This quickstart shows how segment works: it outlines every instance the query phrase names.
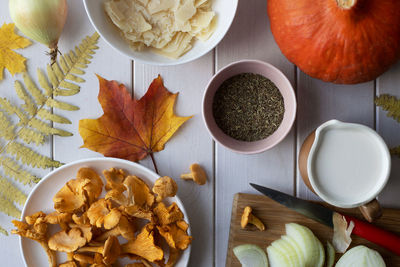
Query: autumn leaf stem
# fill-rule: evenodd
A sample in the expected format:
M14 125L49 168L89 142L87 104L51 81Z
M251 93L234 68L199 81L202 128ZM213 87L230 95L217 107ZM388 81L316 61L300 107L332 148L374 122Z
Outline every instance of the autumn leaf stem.
M155 171L158 175L159 173L158 168L156 163L155 160L153 153L150 153L150 155L154 168Z

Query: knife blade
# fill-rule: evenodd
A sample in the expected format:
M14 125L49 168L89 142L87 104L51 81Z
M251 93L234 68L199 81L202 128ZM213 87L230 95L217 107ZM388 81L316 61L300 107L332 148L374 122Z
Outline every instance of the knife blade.
M252 187L261 193L275 201L311 219L333 228L333 223L332 218L335 211L319 204L300 199L282 192L255 184L249 183ZM353 221L354 227L352 233L381 246L393 252L398 255L400 255L400 237L394 233L384 230L372 224L357 219L347 215L339 214L345 217L347 222Z

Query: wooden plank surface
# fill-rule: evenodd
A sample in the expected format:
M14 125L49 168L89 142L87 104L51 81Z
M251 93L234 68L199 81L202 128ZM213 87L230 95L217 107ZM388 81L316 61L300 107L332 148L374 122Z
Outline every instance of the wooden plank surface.
M249 187L248 182L254 182L272 187L290 193L294 191L294 165L295 157L293 153L294 138L294 131L291 131L282 143L267 152L256 155L243 155L235 153L219 145L216 145L215 163L216 183L216 207L215 234L216 249L215 254L216 266L223 266L225 263L231 211L231 202L234 194L238 192L255 192ZM288 62L280 52L269 29L269 22L266 12L266 1L239 1L237 14L229 32L217 47L216 60L216 70L220 69L234 61L244 59L256 59L265 61L272 64L281 70L294 85L294 66Z
M65 98L65 100L80 107L79 111L61 113L73 121L71 125L61 125L62 128L72 132L74 136L67 138L54 137L38 151L65 163L84 158L102 156L87 149L78 149L83 144L78 131L78 123L81 118L97 118L102 112L97 100L98 82L94 74L99 74L107 79L115 79L124 84L139 97L143 95L152 79L159 73L164 77L167 88L174 92L180 91L177 104L177 113L181 115L196 115L168 143L165 150L155 155L161 174L171 176L177 179L180 188L179 195L189 213L195 237L191 259L189 266L225 266L232 199L237 192L255 192L247 185L250 181L258 183L309 199L316 199L305 187L297 170L296 160L299 147L308 133L322 122L334 118L351 122L359 122L376 128L390 146L400 145L399 124L391 119L385 117L385 113L374 109L373 100L375 93L389 93L399 96L400 64L395 66L375 82L358 85L346 86L328 84L309 77L299 71L282 55L271 34L266 9L266 1L256 0L240 0L237 14L229 32L216 49L200 59L188 64L172 67L147 66L133 62L120 54L100 39L100 48L84 76L86 82L77 96ZM202 95L209 79L216 71L234 61L247 58L263 60L279 68L289 78L297 92L298 100L298 119L295 127L285 140L275 148L262 154L249 156L234 153L214 143L208 134L202 121L200 113ZM95 32L85 13L82 1L68 0L70 10L68 20L60 42L61 51L67 51L80 41L84 36ZM400 159L393 159L393 170L389 184L378 198L386 205L400 207L399 190ZM8 266L23 266L17 236L0 237L1 258L6 260ZM206 186L200 187L194 184L181 182L177 176L186 171L192 162L198 162L204 166L209 176L209 181ZM37 66L44 67L47 59L45 46L36 43L29 48L17 51L28 58L28 69L33 74ZM12 87L14 80L6 70L4 81L0 81L0 95L8 97L18 102ZM3 1L0 5L1 22L11 22L8 13L8 1ZM0 214L0 223L10 229L9 217ZM151 162L144 160L142 164L152 169ZM31 188L27 187L22 189L28 193ZM39 175L49 171L37 171Z
M213 149L212 141L204 126L201 115L201 100L204 88L213 74L213 51L202 58L191 63L170 67L158 67L135 63L134 68L134 91L137 98L143 96L151 82L160 73L168 90L174 93L179 92L175 110L179 116L185 116L194 115L171 139L166 145L164 150L154 155L160 175L167 175L174 178L178 185L178 195L183 202L189 217L192 233L194 237L189 266L213 266L214 241L213 239L214 205ZM208 175L207 185L200 186L195 183L181 180L180 174L189 172L189 165L196 162L202 164ZM153 170L153 164L149 158L140 163Z
M285 234L285 223L297 223L305 226L311 229L325 247L326 242L332 240L333 230L327 226L323 225L287 208L268 198L262 195L236 194L233 200L232 214L226 267L241 267L240 263L234 255L232 250L235 246L248 243L259 245L263 250L273 242ZM392 209L385 209L381 218L375 224L387 230L400 234L400 210ZM351 246L363 245L376 250L381 254L384 259L387 266L400 266L400 257L372 243L357 236L352 235L353 240ZM259 218L266 226L266 231L260 231L253 226L241 230L240 222L242 213L245 206L251 206L253 210L253 214ZM357 209L345 210L345 213L361 219L361 215ZM341 254L336 254L337 259Z
M400 187L400 158L396 157L392 157L392 168L391 175L388 184L379 196L379 200L384 205L392 207L400 207L400 201L399 197ZM377 123L376 128L378 132L385 140L389 147L393 147L400 146L400 124L396 121L386 116L386 112L379 108L377 110ZM377 81L377 95L384 94L389 94L400 98L400 62L392 67L389 71L382 75Z

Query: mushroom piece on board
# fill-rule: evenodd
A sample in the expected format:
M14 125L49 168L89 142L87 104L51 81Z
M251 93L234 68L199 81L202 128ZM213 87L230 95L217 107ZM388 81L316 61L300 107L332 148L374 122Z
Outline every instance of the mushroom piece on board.
M244 229L249 223L255 225L260 231L264 231L265 229L265 225L261 222L262 221L252 214L252 208L248 206L246 206L243 213L241 220L241 228Z
M191 173L181 175L181 179L188 180L192 180L198 184L200 185L204 185L205 184L207 180L207 176L205 171L203 169L199 164L195 163L190 166Z

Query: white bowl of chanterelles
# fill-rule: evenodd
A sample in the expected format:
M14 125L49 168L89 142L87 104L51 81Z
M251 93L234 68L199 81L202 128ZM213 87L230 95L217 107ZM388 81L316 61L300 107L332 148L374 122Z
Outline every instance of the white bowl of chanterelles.
M204 55L213 49L224 37L233 21L238 4L238 0L121 0L84 0L86 11L94 27L108 44L123 54L134 60L151 65L176 65L192 61Z
M171 177L162 177L145 167L133 162L114 158L94 158L76 161L65 165L55 170L42 179L30 194L22 212L22 221L14 221L15 229L13 233L21 235L20 241L22 256L26 266L150 266L154 264L166 264L177 267L188 267L192 238L187 214L180 199L175 195L178 187Z

